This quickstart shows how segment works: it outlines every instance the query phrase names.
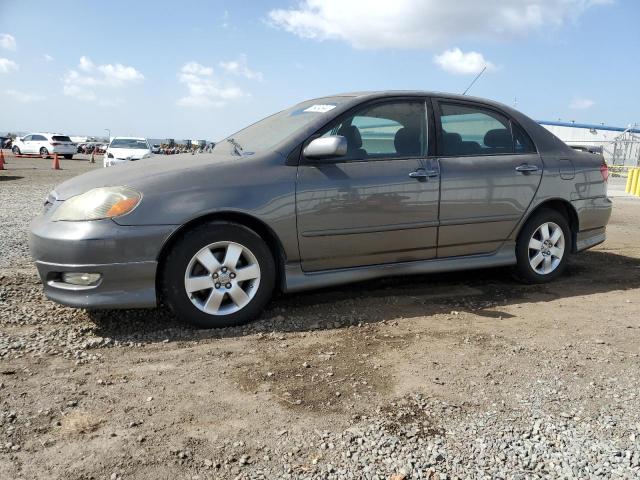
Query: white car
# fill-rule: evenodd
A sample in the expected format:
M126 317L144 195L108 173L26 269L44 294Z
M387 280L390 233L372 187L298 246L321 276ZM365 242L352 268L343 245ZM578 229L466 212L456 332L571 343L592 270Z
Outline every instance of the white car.
M145 138L129 137L114 137L107 148L104 155L104 167L107 167L151 157L152 154L150 146Z
M71 159L76 152L76 144L66 135L55 133L32 133L20 138L15 139L12 149L13 153L17 155L24 154L37 154L45 158L55 153L62 156L67 159Z

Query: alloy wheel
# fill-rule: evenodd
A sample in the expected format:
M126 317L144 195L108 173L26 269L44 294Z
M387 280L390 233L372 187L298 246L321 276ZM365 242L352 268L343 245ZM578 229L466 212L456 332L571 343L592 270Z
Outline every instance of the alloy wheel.
M536 229L529 241L528 247L530 267L536 272L541 275L546 275L554 271L560 264L565 251L565 238L562 228L554 222L545 222Z
M186 293L193 305L203 312L212 315L228 315L237 312L246 306L253 298L258 290L260 279L260 267L254 254L246 247L238 243L223 241L211 244L201 249L193 256L186 269L184 281Z

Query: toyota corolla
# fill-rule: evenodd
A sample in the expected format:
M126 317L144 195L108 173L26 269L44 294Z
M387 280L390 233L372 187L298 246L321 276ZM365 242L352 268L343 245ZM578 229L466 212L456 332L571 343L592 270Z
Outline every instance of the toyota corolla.
M30 245L47 297L60 303L81 308L134 308L167 304L181 319L202 327L220 327L245 323L259 314L276 289L288 292L391 276L512 265L522 280L535 283L548 282L561 275L571 255L603 242L612 207L606 189L608 171L602 156L573 150L521 112L495 102L463 96L424 92L372 92L339 95L306 101L261 120L218 143L212 154L190 156L178 162L151 159L84 174L63 183L48 195L43 212L31 225Z

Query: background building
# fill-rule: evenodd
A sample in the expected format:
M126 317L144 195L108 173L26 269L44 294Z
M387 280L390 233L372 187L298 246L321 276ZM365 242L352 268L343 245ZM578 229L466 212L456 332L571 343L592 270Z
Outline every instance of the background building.
M575 147L598 147L602 152L607 162L611 165L617 165L638 166L640 158L640 130L636 125L625 128L608 126L601 124L581 124L572 122L550 121L538 121L541 125L569 145Z

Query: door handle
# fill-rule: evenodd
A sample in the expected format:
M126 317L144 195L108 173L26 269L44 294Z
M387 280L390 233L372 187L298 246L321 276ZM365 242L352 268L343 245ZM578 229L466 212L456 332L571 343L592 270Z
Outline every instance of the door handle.
M423 181L429 178L437 177L439 175L438 171L434 170L427 170L420 168L409 174L409 177L417 179L421 181Z
M523 173L527 173L534 172L538 171L538 166L535 165L523 164L516 167L515 168L516 171Z

